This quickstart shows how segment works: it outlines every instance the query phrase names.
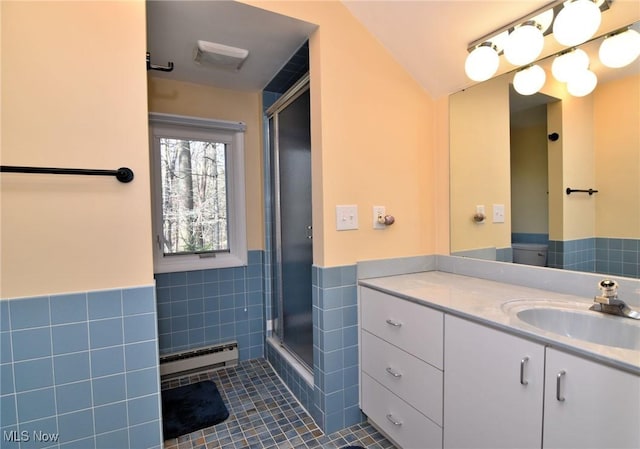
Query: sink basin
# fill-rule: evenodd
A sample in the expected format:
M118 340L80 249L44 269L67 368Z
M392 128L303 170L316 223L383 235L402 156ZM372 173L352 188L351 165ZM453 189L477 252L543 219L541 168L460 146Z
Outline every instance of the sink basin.
M577 303L566 303L550 301L515 301L504 305L503 309L522 322L539 329L567 337L613 347L636 350L640 350L640 322L623 317L608 315L588 310L589 304Z

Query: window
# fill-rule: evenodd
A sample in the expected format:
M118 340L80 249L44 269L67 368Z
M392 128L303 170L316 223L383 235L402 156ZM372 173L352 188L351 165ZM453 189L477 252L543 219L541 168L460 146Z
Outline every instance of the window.
M244 180L244 124L240 122L230 122L152 113L150 117L153 193L154 271L158 273L196 270L247 265Z

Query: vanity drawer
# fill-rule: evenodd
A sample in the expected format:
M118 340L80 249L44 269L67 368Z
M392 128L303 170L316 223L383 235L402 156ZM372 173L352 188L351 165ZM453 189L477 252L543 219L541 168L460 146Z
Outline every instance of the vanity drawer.
M381 385L369 376L363 372L362 377L362 410L369 418L373 422L396 443L402 448L413 449L442 448L442 428L427 418Z
M361 328L371 333L440 369L443 369L443 313L397 297L364 287L360 287Z
M362 370L439 425L442 426L443 395L443 372L434 367L363 330L361 335L362 353Z

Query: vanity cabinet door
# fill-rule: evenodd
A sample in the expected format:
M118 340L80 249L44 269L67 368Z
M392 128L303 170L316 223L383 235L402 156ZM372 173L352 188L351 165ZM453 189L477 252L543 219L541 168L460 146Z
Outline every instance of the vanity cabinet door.
M544 346L530 341L446 314L445 319L444 407L444 447L452 449L471 448L540 448L542 439L542 420L544 369Z
M628 373L547 347L544 410L544 431L543 448L635 448L640 448L640 376Z

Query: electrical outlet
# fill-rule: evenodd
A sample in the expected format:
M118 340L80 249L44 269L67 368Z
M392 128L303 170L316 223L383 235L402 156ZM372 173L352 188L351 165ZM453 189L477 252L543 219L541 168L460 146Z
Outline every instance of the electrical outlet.
M386 212L385 207L386 206L373 206L373 229L384 229L387 227L386 226L383 221L382 224L379 220L381 216L384 220L384 217Z
M351 230L358 229L358 216L357 205L337 205L336 208L336 230L340 231L345 230Z

